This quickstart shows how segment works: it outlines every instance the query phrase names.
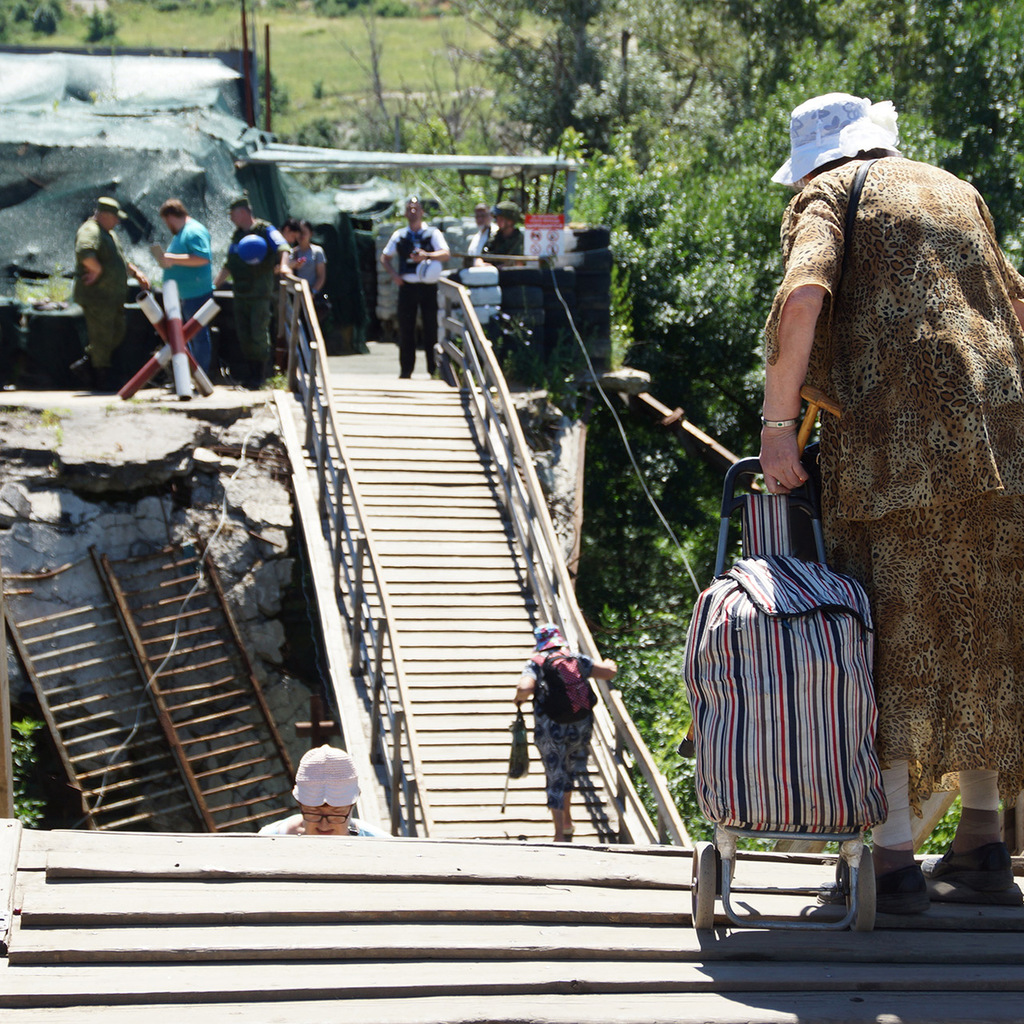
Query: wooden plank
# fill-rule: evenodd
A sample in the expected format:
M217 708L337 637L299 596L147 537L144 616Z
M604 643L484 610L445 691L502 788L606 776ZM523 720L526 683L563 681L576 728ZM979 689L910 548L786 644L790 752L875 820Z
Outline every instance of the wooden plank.
M520 607L516 615L514 609L479 608L478 614L468 616L462 609L456 609L450 614L444 615L445 609L421 606L417 608L404 608L393 616L394 621L401 624L402 632L408 634L423 633L431 636L439 630L449 631L460 638L471 638L480 635L510 634L532 648L534 641L531 624Z
M435 630L417 628L410 624L395 630L405 658L407 650L409 659L429 657L432 651L448 652L453 648L459 651L460 657L476 661L480 656L480 651L489 662L495 658L518 657L520 668L526 663L533 649L533 637L531 632L520 627L517 632L497 630L489 636L483 633L465 632L458 629L449 629L442 634Z
M499 558L507 561L512 556L510 546L507 539L503 534L492 539L484 538L467 532L461 539L437 536L433 536L428 550L424 552L424 542L402 538L377 538L376 545L379 554L384 557L393 556L415 557L422 556L438 561L450 559L472 559L477 560Z
M225 916L242 923L255 923L429 920L444 921L556 921L568 915L581 922L682 924L689 911L689 899L666 901L663 891L574 885L542 888L529 885L478 885L378 882L365 882L357 886L329 880L282 882L268 880L255 887L248 881L112 881L99 886L69 882L47 884L27 875L24 881L21 928L79 925L170 924L189 922L196 926L221 923Z
M188 926L149 928L117 927L20 931L10 964L153 962L303 960L388 960L396 962L434 958L457 962L467 960L607 960L622 961L777 964L857 964L944 965L953 960L962 965L1006 965L1017 969L1024 958L1024 934L915 932L912 939L902 932L788 932L780 942L780 933L750 930L720 931L704 935L672 926L645 927L628 925L495 923L482 926L459 924L382 924L350 923L342 935L334 924L283 925L272 928L248 925L213 925L199 932Z
M206 1002L231 1001L243 998L300 999L315 991L318 997L331 999L457 996L567 995L646 992L661 993L824 993L872 991L927 993L946 992L1024 992L1024 972L1007 965L942 965L930 968L877 963L868 978L862 968L845 965L804 965L798 976L789 965L717 964L713 974L695 964L598 961L575 964L525 960L514 973L494 961L462 962L455 973L447 962L406 962L399 973L388 963L290 963L279 967L267 964L204 965L199 991L195 970L188 966L167 965L155 966L53 967L45 971L14 967L5 971L0 1008L165 1003L196 995Z
M400 452L428 454L436 458L440 452L437 438L428 438L418 434L386 436L371 432L358 436L346 431L345 446L348 452L362 458L368 453L401 451ZM461 456L467 453L479 458L481 450L467 433L464 427L461 431L453 432L452 436L444 440L443 455L456 454Z
M411 881L449 881L526 884L540 878L546 883L597 884L635 888L689 886L690 851L674 850L670 856L649 857L641 853L626 857L619 853L546 845L511 848L501 845L395 838L380 841L345 837L296 846L291 837L228 836L222 835L170 836L64 833L65 841L46 852L45 861L48 879L251 879L302 880L319 879L372 880L387 875ZM382 863L381 842L386 842L387 859Z
M477 567L472 565L461 567L452 565L407 567L391 565L386 567L386 577L389 582L393 581L397 588L406 589L408 585L426 584L433 589L440 583L456 584L462 587L477 588L484 584L499 584L509 590L519 585L519 578L510 564L506 567ZM373 578L367 573L368 580Z
M880 992L763 994L739 1001L733 996L710 993L626 993L578 995L515 995L327 1000L312 999L201 1004L194 998L175 1004L156 1004L145 1007L145 1024L236 1024L293 1024L298 1020L356 1020L363 1024L520 1024L675 1024L694 1020L710 1024L799 1024L811 1021L832 1024L875 1024L881 1020L911 1024L1020 1024L1020 996L1016 993L988 993L980 1011L978 993L892 993ZM12 1009L5 1013L5 1024L138 1024L139 1008L131 1005Z
M412 536L470 530L476 535L508 536L510 532L505 520L496 514L489 514L472 508L468 509L456 507L437 511L437 515L413 514L405 516L373 511L373 527L375 534L384 537L392 531Z

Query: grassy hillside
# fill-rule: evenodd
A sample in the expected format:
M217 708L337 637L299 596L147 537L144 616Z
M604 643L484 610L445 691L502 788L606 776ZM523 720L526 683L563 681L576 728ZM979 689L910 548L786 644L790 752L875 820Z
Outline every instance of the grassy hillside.
M336 19L316 16L308 4L298 3L285 10L268 5L256 9L256 32L262 61L265 24L271 29L271 65L276 81L285 89L289 100L288 110L275 117L274 130L293 134L300 126L321 118L339 121L353 121L357 104L369 94L370 46L366 20L359 14ZM453 15L431 14L375 18L382 85L385 94L454 89L456 75L445 56L450 48L473 52L487 45L486 37ZM204 51L239 48L241 40L240 4L176 4L158 0L113 0L108 8L116 26L115 47ZM8 14L7 43L44 47L87 47L88 17L71 9L62 18L54 35L33 32L31 21L16 21ZM112 40L104 40L94 46L108 50Z

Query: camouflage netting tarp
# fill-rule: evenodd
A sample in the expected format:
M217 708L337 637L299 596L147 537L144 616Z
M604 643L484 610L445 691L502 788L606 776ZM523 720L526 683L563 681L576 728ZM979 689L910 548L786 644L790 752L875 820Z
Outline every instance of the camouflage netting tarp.
M166 198L177 197L212 233L215 271L223 260L233 228L227 215L230 198L244 189L249 192L255 214L278 224L288 215L311 220L329 258L328 288L337 321L345 326L353 347L363 348L367 313L356 262L356 243L349 216L361 213L358 191L312 193L276 167L246 165L246 157L267 138L242 120L240 76L216 58L22 53L0 52L0 302L15 295L18 279L68 276L73 266L73 240L78 227L93 211L97 196L115 196L129 215L120 232L127 256L158 285L162 274L148 248L153 241L165 246L170 238L157 212ZM367 187L363 210L378 211L382 183L376 180Z

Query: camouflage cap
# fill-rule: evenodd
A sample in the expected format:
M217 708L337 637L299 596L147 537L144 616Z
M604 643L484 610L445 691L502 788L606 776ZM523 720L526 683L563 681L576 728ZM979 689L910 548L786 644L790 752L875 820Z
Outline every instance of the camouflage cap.
M501 215L511 218L513 222L517 222L521 219L522 215L520 208L516 203L509 201L501 201L494 208L495 215Z
M128 215L123 210L116 199L109 197L100 197L96 203L96 208L98 212L102 212L115 214L121 219L126 219Z

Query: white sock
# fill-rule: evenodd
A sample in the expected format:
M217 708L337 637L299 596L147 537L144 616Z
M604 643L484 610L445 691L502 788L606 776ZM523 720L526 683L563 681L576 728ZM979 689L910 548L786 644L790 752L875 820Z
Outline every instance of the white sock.
M913 840L909 802L909 764L904 760L895 763L889 768L882 771L882 781L888 804L888 816L884 822L874 825L872 829L872 842L875 847L881 846L890 849L913 850Z

